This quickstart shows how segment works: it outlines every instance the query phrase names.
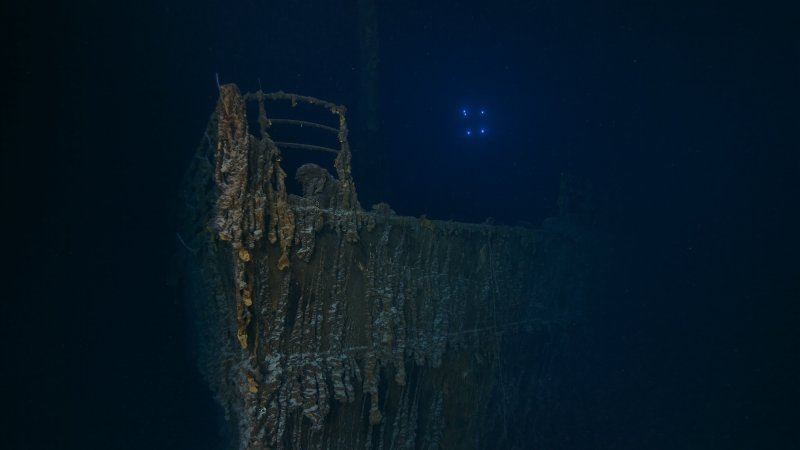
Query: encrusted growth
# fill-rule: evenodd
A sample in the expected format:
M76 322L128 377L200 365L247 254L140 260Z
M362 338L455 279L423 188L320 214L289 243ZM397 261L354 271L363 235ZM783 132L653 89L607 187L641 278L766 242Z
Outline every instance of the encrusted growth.
M185 233L197 251L190 260L190 282L204 342L204 370L237 433L239 449L322 449L509 448L522 445L512 427L548 406L544 399L516 397L522 386L541 385L545 373L512 373L521 358L520 346L545 354L562 312L559 292L560 272L539 270L548 260L556 235L520 228L464 224L398 216L384 203L367 212L360 208L352 178L345 107L314 99L280 92L241 95L234 85L221 86L218 107L187 179L186 200L191 207ZM335 161L336 177L314 164L301 166L296 176L303 188L302 197L287 192L280 150L270 137L266 101L287 101L321 106L337 116L340 148ZM258 102L260 138L248 132L245 102Z

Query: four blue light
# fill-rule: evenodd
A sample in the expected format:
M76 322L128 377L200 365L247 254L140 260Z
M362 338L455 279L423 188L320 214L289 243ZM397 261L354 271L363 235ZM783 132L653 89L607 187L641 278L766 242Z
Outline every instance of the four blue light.
M488 134L488 128L485 122L487 115L486 109L484 108L477 109L477 114L470 114L470 110L467 108L461 108L460 113L461 117L465 120L465 124L467 127L465 130L465 137L484 136Z

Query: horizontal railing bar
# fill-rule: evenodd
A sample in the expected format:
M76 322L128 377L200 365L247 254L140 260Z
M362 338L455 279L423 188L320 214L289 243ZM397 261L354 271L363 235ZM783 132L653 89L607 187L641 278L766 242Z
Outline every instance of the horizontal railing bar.
M293 107L298 102L300 102L323 107L338 115L343 115L346 113L346 109L343 105L339 105L312 97L288 93L281 91L269 93L265 93L260 90L256 92L244 94L243 98L248 101L263 99L276 100L287 100L291 102Z
M321 146L306 144L286 142L274 142L278 147L291 148L322 151L337 154L339 153L339 151L331 148Z
M339 133L339 129L309 121L290 119L281 119L271 118L268 120L272 123L283 124L290 124L304 126L309 126L319 128L337 134Z

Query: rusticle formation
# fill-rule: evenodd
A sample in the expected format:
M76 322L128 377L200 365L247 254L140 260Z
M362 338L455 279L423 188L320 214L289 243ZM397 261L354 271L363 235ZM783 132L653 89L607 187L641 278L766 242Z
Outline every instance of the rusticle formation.
M230 446L241 449L362 449L523 448L530 419L544 415L555 404L546 395L549 372L560 341L564 304L580 294L558 256L566 246L557 233L523 228L449 222L399 216L385 203L366 211L359 204L350 167L351 158L344 107L308 97L278 92L241 95L236 85L222 85L216 111L187 175L184 196L187 211L181 236L194 251L187 255L186 292L192 303L202 370L223 408L235 439ZM301 165L297 174L303 195L289 194L279 145L272 138L268 104L277 100L323 107L335 117L339 147L334 164L335 176L319 165ZM247 116L248 101L258 106L258 138L251 131Z

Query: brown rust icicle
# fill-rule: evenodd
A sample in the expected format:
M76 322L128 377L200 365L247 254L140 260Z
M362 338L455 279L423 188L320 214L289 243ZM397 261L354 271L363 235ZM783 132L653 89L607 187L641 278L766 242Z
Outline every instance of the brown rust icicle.
M220 87L220 96L217 106L217 142L215 156L216 163L215 178L219 194L217 209L216 225L220 239L232 242L233 247L239 249L242 241L242 227L248 170L248 163L250 137L248 132L245 105L236 85L228 84Z

